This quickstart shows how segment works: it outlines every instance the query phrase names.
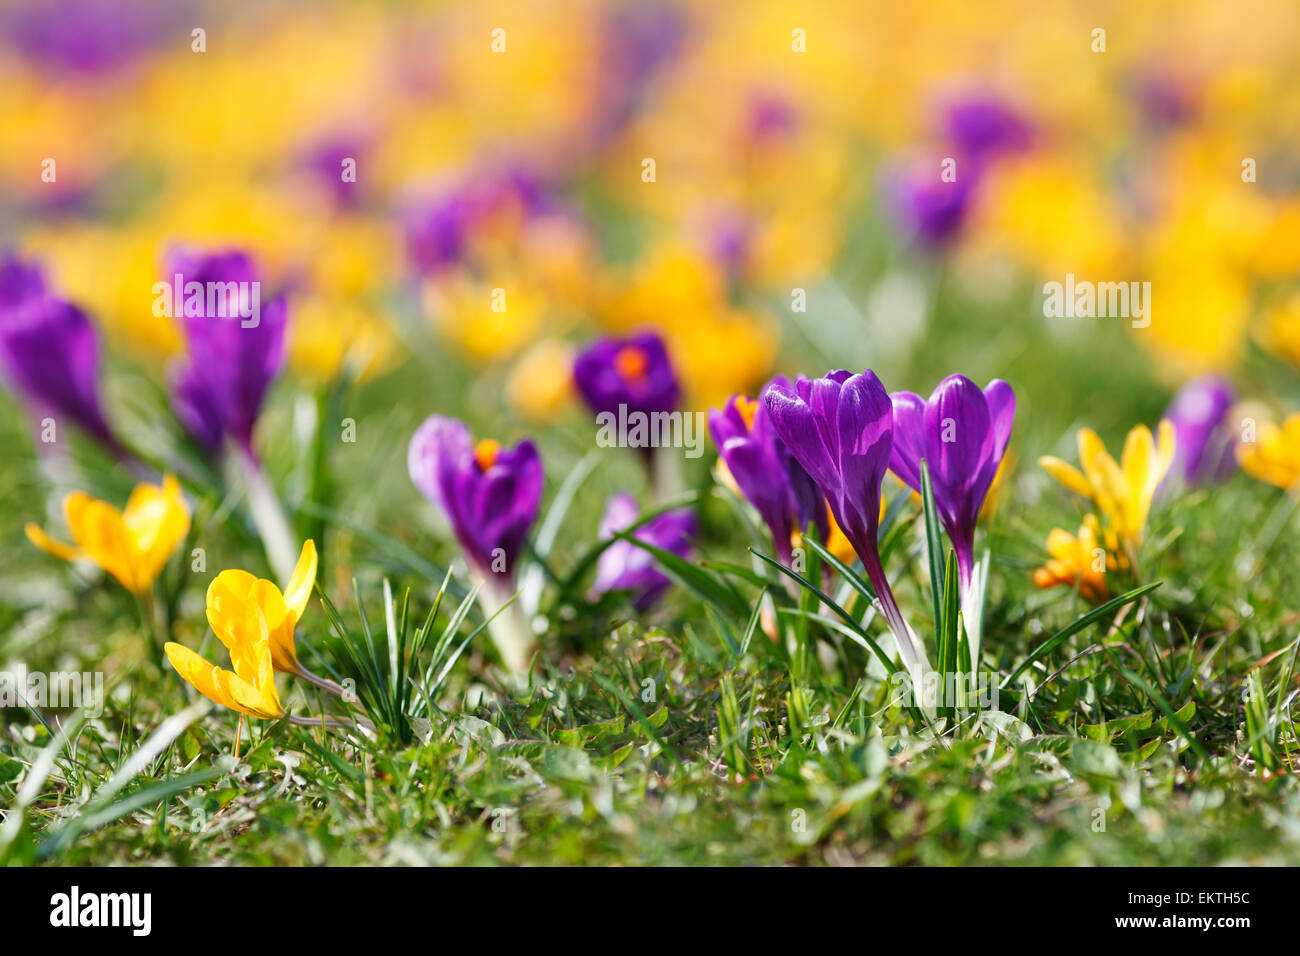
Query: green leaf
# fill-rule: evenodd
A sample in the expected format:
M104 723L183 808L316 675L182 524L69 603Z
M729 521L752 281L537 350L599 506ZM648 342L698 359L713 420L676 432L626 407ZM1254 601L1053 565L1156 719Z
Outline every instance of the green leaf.
M673 553L657 547L636 537L628 531L617 532L616 537L644 550L656 558L665 574L715 607L737 618L746 618L749 610L748 605L738 593L702 568Z
M935 625L938 630L942 616L942 596L944 592L942 529L938 518L928 466L924 457L920 463L920 471L926 535L927 551L929 564L931 593Z
M1035 663L1048 655L1058 646L1072 636L1117 610L1161 586L1162 582L1153 582L1133 589L1093 609L1050 637L1031 652L1006 680L1006 686L1013 686L1017 678Z
M860 624L829 596L809 582L803 577L774 559L751 548L751 553L789 577L816 595L829 607L855 632L861 637L871 651L891 675L898 672L898 668Z

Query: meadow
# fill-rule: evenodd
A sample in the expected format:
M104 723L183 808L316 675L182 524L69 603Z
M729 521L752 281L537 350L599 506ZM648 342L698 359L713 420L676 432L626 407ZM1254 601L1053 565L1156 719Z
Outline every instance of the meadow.
M311 18L289 3L236 13L212 3L13 2L0 11L0 138L0 382L0 862L10 865L1272 865L1300 863L1297 721L1300 417L1300 77L1288 44L1300 14L1287 2L1123 4L814 4L655 2L322 4ZM635 414L679 416L661 431L628 427Z

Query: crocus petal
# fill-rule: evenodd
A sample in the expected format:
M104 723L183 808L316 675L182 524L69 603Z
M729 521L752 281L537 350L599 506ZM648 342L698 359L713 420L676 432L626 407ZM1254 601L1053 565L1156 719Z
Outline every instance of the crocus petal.
M763 391L763 398L777 431L787 448L796 460L821 488L835 488L839 485L838 458L827 445L810 404L798 395L794 386L775 383Z
M138 573L142 581L150 583L156 578L179 544L189 532L191 515L181 493L179 484L173 476L167 475L161 487L148 483L141 483L134 489L123 512L123 521L133 539L139 556Z
M672 582L660 569L654 555L629 541L617 540L608 546L600 557L591 592L594 597L612 591L631 591L635 609L644 611L654 604ZM676 509L654 517L633 532L633 538L685 558L689 552L691 540L696 532L695 516L689 509ZM628 493L616 493L608 500L600 525L600 538L607 539L635 523L639 513L636 499Z
M1155 450L1152 435L1144 424L1131 429L1127 437L1121 458L1127 493L1125 497L1129 507L1130 526L1140 527L1145 524L1146 508L1152 489L1152 477L1155 465Z
M258 579L249 572L239 569L228 569L219 573L210 583L206 597L206 616L214 633L231 652L247 638L245 627L247 608L252 602L252 591Z
M65 519L72 537L81 551L133 593L140 593L147 588L147 582L140 582L135 572L138 557L120 512L110 505L80 492L73 492L64 499Z
M994 439L993 458L1000 464L1009 442L1014 423L1016 404L1014 391L1008 383L998 378L990 382L983 391L991 420Z
M37 525L29 522L24 526L24 531L28 539L39 548L49 554L64 561L73 561L85 557L83 553L73 546L61 543L51 538Z
M893 441L889 468L909 487L919 493L921 489L919 462L924 455L924 420L926 404L925 399L912 392L900 391L891 394L893 413Z
M265 719L274 719L282 716L283 710L271 683L269 695L264 685L261 689L249 683L233 673L214 665L184 646L173 642L165 644L165 651L173 666L182 677L206 697L218 704L249 716Z
M954 493L971 482L980 472L985 461L989 458L991 421L984 393L974 382L962 375L952 375L937 386L926 407L925 418L926 449L933 478Z
M845 503L856 509L873 540L878 527L881 484L889 463L892 445L892 406L888 394L874 373L869 370L846 380L841 389L836 418L837 437L840 453L840 467Z
M284 591L284 600L295 621L301 619L313 590L318 566L317 551L313 540L308 539L303 545L299 560L293 574Z
M1091 498L1093 494L1093 488L1086 476L1073 466L1066 462L1053 456L1042 456L1036 461L1046 471L1069 489L1085 497Z

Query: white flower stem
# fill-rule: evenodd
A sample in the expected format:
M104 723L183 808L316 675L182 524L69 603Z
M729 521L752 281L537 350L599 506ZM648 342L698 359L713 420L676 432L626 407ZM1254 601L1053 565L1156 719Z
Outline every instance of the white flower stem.
M287 583L292 575L298 556L294 535L289 525L281 504L263 468L242 449L234 449L230 457L240 471L247 493L250 512L264 546L273 572L281 583Z
M512 592L508 593L497 587L493 581L486 580L479 593L479 599L485 618L489 619L488 630L509 672L517 678L527 674L536 646L536 640L522 605Z

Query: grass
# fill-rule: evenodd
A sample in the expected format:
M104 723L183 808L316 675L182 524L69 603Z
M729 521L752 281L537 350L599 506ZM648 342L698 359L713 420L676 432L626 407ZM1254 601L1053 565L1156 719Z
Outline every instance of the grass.
M501 680L469 589L444 573L454 554L405 474L405 439L431 410L464 414L476 430L510 437L523 431L487 388L429 341L404 369L341 398L359 440L326 447L329 495L299 506L321 456L290 427L291 384L281 383L261 426L270 467L300 524L326 531L320 590L299 630L299 652L314 670L353 681L379 736L258 721L233 757L236 714L206 707L173 673L157 665L133 605L112 582L86 581L25 545L20 525L45 514L50 468L36 466L23 414L12 408L0 416L0 438L13 451L0 466L0 488L9 504L0 526L0 660L25 662L31 670L102 670L110 689L103 714L85 720L68 711L0 710L0 861L98 866L163 861L178 864L739 864L1175 864L1300 862L1300 792L1293 710L1300 617L1293 608L1297 521L1288 497L1239 474L1222 487L1159 499L1142 556L1145 579L1161 586L1047 646L1089 607L1068 590L1036 591L1029 577L1051 526L1078 527L1080 504L1036 472L1032 459L1050 451L1072 458L1073 428L1088 422L1112 443L1135 421L1154 421L1167 398L1119 328L1090 325L1064 341L1046 333L1036 316L965 310L958 295L943 291L929 332L911 357L879 372L890 387L926 389L949 370L1007 378L1018 390L1017 473L982 540L992 551L983 666L1031 681L1001 688L1000 711L930 735L898 704L864 640L804 592L781 604L788 640L766 636L759 594L785 594L783 581L748 550L765 550L700 462L687 462L690 490L701 516L700 554L671 570L680 585L646 618L609 599L590 605L582 594L603 495L642 482L632 456L612 448L590 468L591 434L575 419L539 432L551 501L575 467L588 470L544 544L544 652L527 687ZM229 502L202 501L192 546L206 548L206 572L175 560L173 637L193 647L216 646L202 619L205 580L226 566L268 573ZM933 659L936 616L947 621L954 598L931 597L923 515L903 504L887 568ZM816 374L836 363L791 331L788 367ZM813 557L809 570L858 621L865 602ZM98 494L121 500L130 481L88 456L82 462ZM294 714L320 713L316 692L291 682ZM144 433L150 396L125 427ZM1079 356L1108 356L1102 369Z

